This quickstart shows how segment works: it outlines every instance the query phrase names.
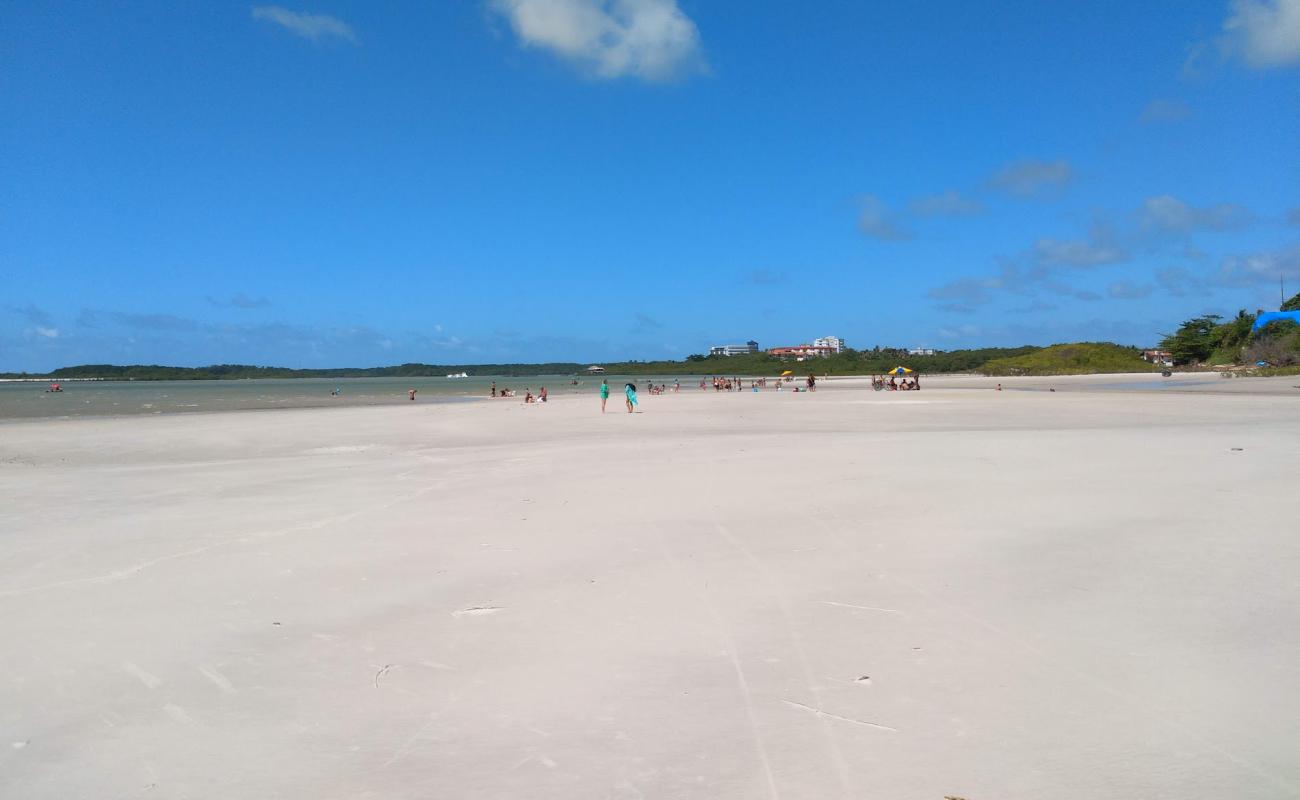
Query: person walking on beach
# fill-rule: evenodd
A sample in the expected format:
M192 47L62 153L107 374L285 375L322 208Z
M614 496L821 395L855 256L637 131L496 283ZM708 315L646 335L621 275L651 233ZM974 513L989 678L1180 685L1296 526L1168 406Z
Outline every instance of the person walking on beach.
M626 406L629 414L634 413L634 407L638 405L636 385L630 383L625 384L625 392Z
M610 390L606 379L603 379L600 387L601 409L603 415L606 410L606 406Z
M490 395L493 399L497 397L497 389L496 382L492 380L491 389L491 393Z

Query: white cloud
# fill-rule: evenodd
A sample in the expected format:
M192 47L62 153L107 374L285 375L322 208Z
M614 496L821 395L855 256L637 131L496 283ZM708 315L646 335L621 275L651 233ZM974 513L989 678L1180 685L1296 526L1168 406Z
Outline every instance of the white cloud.
M328 15L294 11L278 6L257 6L252 9L252 19L270 22L282 27L295 35L317 42L330 39L339 39L355 44L359 41L352 27L340 19Z
M886 205L876 197L868 195L862 199L862 208L858 220L858 227L860 231L874 238L890 241L896 241L910 238L910 234L898 226L892 219L892 215Z
M1066 160L1046 161L1028 159L1009 164L997 172L990 180L990 186L1020 197L1031 197L1062 189L1073 179L1073 169Z
M1183 120L1190 116L1191 111L1188 105L1178 100L1162 99L1154 99L1147 105L1140 116L1140 122L1147 124L1166 122L1175 122Z
M916 198L908 205L913 214L924 217L941 216L968 216L977 215L983 212L983 207L978 201L964 196L954 190L948 190L939 194Z
M542 48L579 65L601 78L633 77L650 81L660 81L703 70L705 66L697 26L678 7L675 0L488 0L491 8L506 18L517 37L526 46Z
M1095 224L1086 239L1062 240L1048 237L1037 239L1027 255L1032 264L1042 268L1063 267L1087 268L1122 262L1130 256L1115 240L1113 232L1105 225Z
M37 326L34 330L38 336L50 339L57 339L60 334L59 330L56 328Z
M1221 264L1217 279L1218 283L1229 286L1247 286L1257 284L1276 285L1280 278L1292 281L1300 280L1300 245L1294 245L1286 249L1225 258Z
M1014 257L1003 260L1000 271L993 275L961 277L929 290L926 295L933 300L949 302L940 309L951 311L967 311L990 302L1000 293L1031 295L1044 291L1085 301L1101 300L1101 295L1093 291L1072 286L1061 278L1078 270L1089 270L1126 261L1131 255L1117 240L1112 228L1101 220L1093 224L1086 237L1077 239L1038 238L1030 248Z
M1107 288L1108 296L1115 299L1144 299L1150 296L1153 289L1152 285L1143 284L1139 285L1128 281L1120 280L1111 283Z
M1157 285L1165 293L1175 297L1185 297L1189 295L1206 293L1207 289L1206 282L1199 276L1180 266L1173 266L1158 270L1155 274Z
M936 330L937 336L947 339L957 339L974 337L981 333L981 328L975 325L969 324L965 324L957 327L942 327Z
M1243 57L1247 63L1256 68L1268 68L1281 67L1300 62L1300 0L1233 0L1231 15L1224 24L1226 46L1230 51Z
M1201 208L1196 208L1168 194L1146 198L1138 214L1141 225L1145 230L1172 233L1188 233L1198 230L1225 231L1243 227L1253 222L1254 216L1247 208L1231 203L1221 203Z
M990 291L1001 288L1003 284L999 278L991 276L989 277L969 277L957 279L941 286L930 289L926 295L932 299L954 301L950 306L950 311L986 303L990 300Z

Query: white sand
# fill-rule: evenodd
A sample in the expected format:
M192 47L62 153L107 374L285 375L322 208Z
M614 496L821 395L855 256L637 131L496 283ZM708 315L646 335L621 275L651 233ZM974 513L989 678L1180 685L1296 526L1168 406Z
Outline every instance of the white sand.
M873 393L844 381L814 395L700 393L642 398L643 415L597 414L598 400L289 411L0 424L0 796L7 798L820 798L1275 798L1300 796L1300 502L1300 379L1188 383L1185 393L1094 390L1153 378L1013 380L998 394L987 379L934 379L919 394Z

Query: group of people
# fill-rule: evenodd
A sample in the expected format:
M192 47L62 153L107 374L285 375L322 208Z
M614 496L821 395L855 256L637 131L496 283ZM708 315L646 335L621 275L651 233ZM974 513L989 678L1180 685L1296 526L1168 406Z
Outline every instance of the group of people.
M712 387L716 391L744 391L746 387L738 377L713 376L711 380ZM755 392L768 386L768 378L763 377L751 380L749 389ZM815 391L817 378L813 374L809 374L806 379L806 391ZM709 384L709 379L701 378L699 384L700 390L706 390ZM777 390L781 390L783 378L775 378ZM789 383L792 379L787 376L784 380Z
M872 388L878 391L882 390L901 391L911 390L920 391L919 376L914 375L910 380L905 376L900 382L897 375L890 375L886 382L885 376L873 377L872 382Z
M905 391L920 391L919 376L903 377L901 381L897 375L872 377L872 388L876 390ZM745 387L739 377L712 376L711 381L714 391L744 391ZM637 386L629 381L624 388L625 403L628 413L633 413L638 404ZM680 380L675 379L672 384L649 384L649 392L653 395L660 395L668 392L679 393L681 389ZM529 404L548 402L548 391L543 385L535 396L530 387L525 390L524 403ZM490 398L511 398L517 396L517 392L510 388L501 388L493 381L490 387ZM817 377L810 373L804 380L805 387L794 386L792 392L816 392ZM602 380L600 385L601 411L605 413L610 390L607 378ZM768 386L768 377L750 379L749 389L754 393ZM776 391L782 391L784 382L791 382L792 378L784 377L774 379ZM711 379L701 377L699 384L700 390L707 390ZM417 390L413 388L408 391L408 397L412 402L416 399ZM342 388L338 387L331 392L332 397L342 395ZM62 391L57 383L46 391ZM570 385L580 385L575 378Z
M531 387L526 388L524 401L527 405L539 402L544 403L548 401L548 395L546 387L541 386L537 395L532 394ZM504 388L498 389L496 382L492 381L490 388L490 397L495 398L509 398L518 396L516 391L510 388Z
M638 403L637 392L637 388L635 384L629 382L625 384L624 392L626 408L628 413L633 413ZM610 394L610 390L607 379L602 379L599 391L601 402L601 410L602 414L606 412L606 406ZM654 388L652 385L652 393L663 393L661 392L654 392Z
M920 391L919 375L907 377L891 374L872 377L872 386L874 390L907 391ZM712 376L711 383L715 391L744 391L746 387L738 377ZM628 413L634 413L638 405L636 384L629 382L624 385L624 402ZM649 384L649 392L653 395L680 392L681 386L680 381L675 379L672 384ZM546 387L541 387L535 396L529 388L525 390L524 403L547 403L548 395ZM817 377L810 373L803 382L804 386L793 386L793 392L816 392ZM599 390L602 414L606 412L610 389L607 379L602 379ZM516 397L516 391L509 388L499 388L494 380L490 388L490 397ZM767 387L769 378L750 379L748 387L753 393ZM790 377L774 378L776 390L781 392L784 383L793 381ZM699 384L700 390L707 390L710 383L710 378L701 378ZM415 389L410 390L410 399L415 400ZM572 385L578 385L578 381L574 380Z
M744 389L738 377L729 377L714 376L712 379L712 386L715 391L740 391ZM699 388L702 390L706 389L706 379L701 378Z

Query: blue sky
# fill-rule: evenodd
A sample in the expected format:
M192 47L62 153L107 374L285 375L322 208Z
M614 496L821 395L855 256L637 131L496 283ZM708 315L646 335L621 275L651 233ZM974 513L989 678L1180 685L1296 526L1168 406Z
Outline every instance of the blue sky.
M1300 292L1300 0L1166 0L1072 3L699 2L695 0L469 0L410 3L10 3L0 6L0 370L38 370L84 362L317 366L675 357L751 337L768 347L839 334L852 345L960 347L1100 339L1147 345L1194 313L1277 306L1279 274Z

